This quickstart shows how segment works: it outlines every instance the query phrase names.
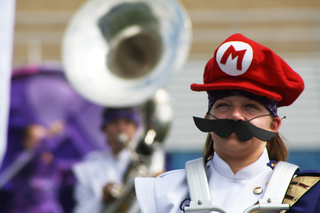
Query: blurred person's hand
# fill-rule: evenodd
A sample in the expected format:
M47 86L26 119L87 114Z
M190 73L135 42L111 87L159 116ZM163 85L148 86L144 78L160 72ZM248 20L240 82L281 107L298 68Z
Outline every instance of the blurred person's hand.
M106 204L107 203L113 200L117 199L122 196L124 189L124 185L119 183L109 183L103 187L103 200Z
M43 139L47 136L47 132L46 128L41 125L37 124L30 124L25 130L25 132L23 140L23 147L27 150L33 150L40 146Z

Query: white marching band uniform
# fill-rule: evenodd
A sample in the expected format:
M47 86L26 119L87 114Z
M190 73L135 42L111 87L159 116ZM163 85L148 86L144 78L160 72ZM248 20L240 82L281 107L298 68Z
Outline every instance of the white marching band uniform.
M100 152L96 151L89 154L87 158L83 162L78 163L74 166L73 171L77 179L75 190L75 194L76 206L74 209L74 213L98 213L102 211L103 205L102 199L103 197L103 188L106 184L111 183L123 183L123 178L131 161L131 154L127 149L123 149L115 158L111 151L107 152Z
M226 162L224 162L215 152L213 158L207 162L205 167L211 196L212 205L223 207L228 213L237 213L242 212L262 199L268 183L273 172L272 168L267 165L270 162L266 148L257 161L234 174ZM185 170L175 170L161 175L156 178L136 178L135 184L136 186L136 193L142 213L182 213L183 202L186 198L190 198Z

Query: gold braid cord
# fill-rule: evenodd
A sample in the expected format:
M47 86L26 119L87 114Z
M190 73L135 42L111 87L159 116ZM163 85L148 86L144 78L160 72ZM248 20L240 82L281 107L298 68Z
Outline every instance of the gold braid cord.
M295 204L306 192L320 180L320 177L308 176L300 176L298 177L294 177L291 182L289 186L283 202L284 204L288 204L291 206ZM286 212L285 210L283 211L281 211L281 213Z

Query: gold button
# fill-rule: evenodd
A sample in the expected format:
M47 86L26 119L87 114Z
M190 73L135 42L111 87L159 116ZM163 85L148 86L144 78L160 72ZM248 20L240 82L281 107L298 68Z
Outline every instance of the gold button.
M266 181L265 185L267 185L269 181Z
M257 195L262 193L263 189L260 187L255 187L253 190L254 193L257 194Z

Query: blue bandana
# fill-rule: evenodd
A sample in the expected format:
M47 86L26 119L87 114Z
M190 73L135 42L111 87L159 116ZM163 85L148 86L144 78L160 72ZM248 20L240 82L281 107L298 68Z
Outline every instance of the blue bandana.
M263 96L259 96L243 90L237 90L231 89L229 90L213 90L207 91L208 93L208 97L209 101L208 110L210 110L215 102L219 99L230 96L234 96L239 95L247 97L258 102L263 105L271 112L274 117L278 116L277 114L277 110L278 102L267 97Z

